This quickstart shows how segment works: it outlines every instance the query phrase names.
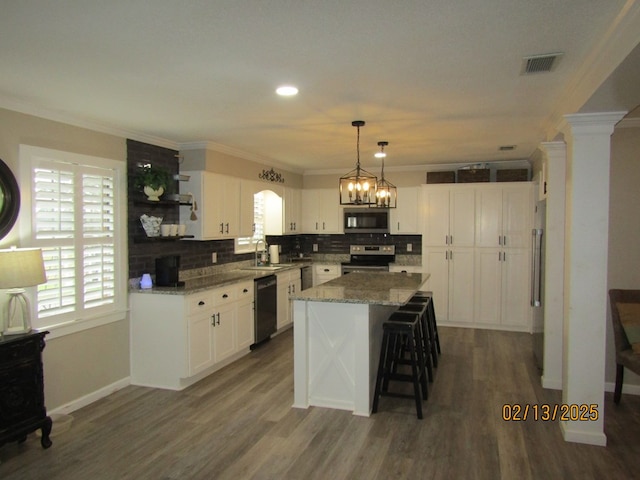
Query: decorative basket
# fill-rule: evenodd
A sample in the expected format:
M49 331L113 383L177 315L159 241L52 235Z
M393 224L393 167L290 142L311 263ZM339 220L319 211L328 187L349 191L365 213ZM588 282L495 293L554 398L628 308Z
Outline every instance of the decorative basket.
M145 232L148 237L155 237L159 236L160 232L160 226L164 217L159 217L149 216L145 214L140 217L143 228Z

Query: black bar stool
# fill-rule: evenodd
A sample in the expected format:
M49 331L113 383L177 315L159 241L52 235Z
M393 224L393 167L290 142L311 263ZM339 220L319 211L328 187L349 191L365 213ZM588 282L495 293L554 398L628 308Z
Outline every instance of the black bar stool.
M433 373L433 366L437 366L437 355L431 346L436 344L431 340L432 334L428 325L427 310L427 304L422 302L418 302L414 303L408 303L398 308L397 312L407 312L417 314L420 316L420 330L422 342L421 343L426 368L430 382L432 382L434 378Z
M434 334L437 351L438 354L441 354L441 350L437 325L434 305L432 292L428 291L418 291L412 297L409 302L414 301L422 301L426 302L426 299L430 299L427 311L430 326Z
M414 398L416 405L418 419L423 419L422 406L422 401L428 397L428 391L424 360L422 353L420 330L420 320L419 315L412 313L394 312L383 325L383 336L372 409L372 414L377 412L380 396L387 396L405 398ZM393 392L389 391L389 381L408 382L413 383L413 395ZM410 365L412 374L398 373L398 365ZM404 348L408 349L409 359L405 359Z

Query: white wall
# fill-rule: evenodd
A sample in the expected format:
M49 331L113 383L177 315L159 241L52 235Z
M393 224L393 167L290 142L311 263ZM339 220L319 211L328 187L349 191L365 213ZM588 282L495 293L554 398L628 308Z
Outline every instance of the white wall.
M635 122L631 128L616 128L612 137L611 149L609 235L608 268L608 288L633 289L640 289L640 213L640 153L640 122ZM609 311L608 310L607 327L607 351L605 377L607 383L615 383L615 349ZM640 387L640 377L627 370L624 385L636 385Z

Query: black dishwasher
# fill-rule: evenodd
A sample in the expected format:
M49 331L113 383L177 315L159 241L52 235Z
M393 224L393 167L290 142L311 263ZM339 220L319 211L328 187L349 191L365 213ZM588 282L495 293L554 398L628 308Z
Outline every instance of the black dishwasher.
M260 344L270 339L271 334L275 333L277 329L277 279L275 275L268 276L255 279L255 300L254 315L255 337L255 343L251 346L252 350Z

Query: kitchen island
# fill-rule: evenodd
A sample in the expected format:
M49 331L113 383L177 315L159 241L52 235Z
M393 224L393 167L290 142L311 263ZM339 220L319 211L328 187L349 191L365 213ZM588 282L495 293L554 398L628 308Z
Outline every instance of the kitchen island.
M382 336L382 324L394 310L408 301L415 292L419 290L429 278L429 274L376 272L372 273L351 273L291 296L293 303L294 335L294 407L303 408L318 406L352 411L355 415L370 416Z

